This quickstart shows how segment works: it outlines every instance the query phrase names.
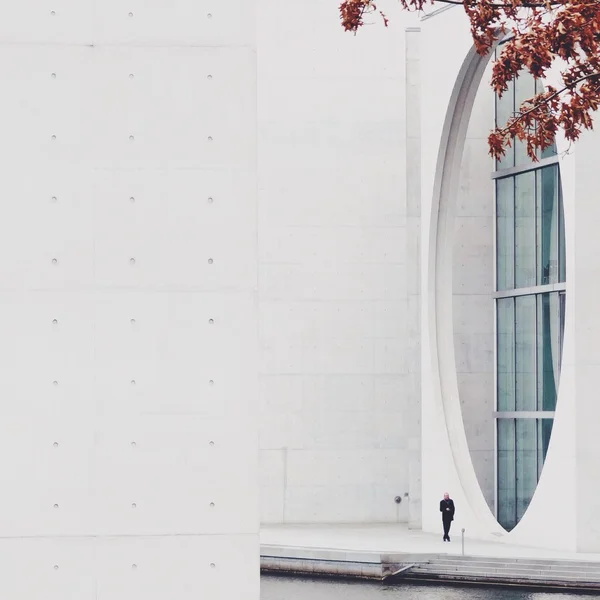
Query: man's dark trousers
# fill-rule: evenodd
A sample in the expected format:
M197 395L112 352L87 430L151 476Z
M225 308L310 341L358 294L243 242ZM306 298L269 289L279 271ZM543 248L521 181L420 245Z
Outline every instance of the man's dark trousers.
M452 521L452 517L443 517L443 519L444 539L448 539L449 541L449 533Z

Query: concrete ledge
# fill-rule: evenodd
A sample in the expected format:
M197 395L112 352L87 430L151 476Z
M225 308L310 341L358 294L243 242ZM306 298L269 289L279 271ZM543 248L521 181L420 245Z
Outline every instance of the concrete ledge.
M352 551L303 547L290 547L269 545L261 547L261 571L267 573L282 573L315 576L345 577L362 579L398 581L402 580L425 581L439 581L512 585L524 587L600 590L600 564L592 562L569 560L543 560L496 557L448 556L443 554L387 553ZM393 575L403 568L407 568L398 575Z

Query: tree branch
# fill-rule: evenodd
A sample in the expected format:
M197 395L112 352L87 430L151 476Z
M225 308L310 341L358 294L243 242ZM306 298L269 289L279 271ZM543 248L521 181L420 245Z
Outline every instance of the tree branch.
M529 109L521 113L510 121L510 125L508 125L502 129L498 130L502 134L510 131L510 127L524 118L542 106L546 105L552 100L566 91L571 89L580 83L591 78L600 77L600 72L596 72L588 75L583 76L569 84L564 86L563 88L551 94L546 98Z
M558 6L564 4L558 0L554 0L548 3L544 2L537 3L535 2L525 2L517 4L509 3L491 3L488 5L492 8L514 8L518 7L529 8L545 8L548 6ZM440 3L465 6L466 2L459 0L433 0L433 3Z

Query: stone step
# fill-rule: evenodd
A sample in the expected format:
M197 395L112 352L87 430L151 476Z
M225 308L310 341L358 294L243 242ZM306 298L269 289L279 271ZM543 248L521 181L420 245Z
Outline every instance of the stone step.
M600 570L600 561L585 561L564 559L566 560L525 558L494 557L462 555L442 554L432 557L432 560L440 560L458 562L463 562L467 560L473 562L495 562L500 561L507 564L521 564L523 563L547 566L548 565L572 565L585 566L591 568L595 568Z
M481 570L485 571L492 570L497 570L513 572L536 572L541 573L568 572L595 575L600 578L600 569L595 568L591 569L581 565L569 565L559 564L548 566L531 564L533 565L528 565L524 563L518 565L508 564L501 562L485 562L473 563L467 562L463 563L459 563L455 561L432 561L423 566L426 568L441 568L459 570L466 568L474 570Z
M486 573L490 572L514 574L548 575L555 574L562 574L576 576L581 576L594 577L600 579L600 573L582 568L571 568L557 567L549 569L545 569L538 566L530 568L522 567L518 568L498 564L474 565L456 565L444 563L430 563L426 565L421 565L412 569L417 568L430 571L435 570L440 570L460 572L465 570Z
M465 570L457 571L446 570L442 569L436 570L420 568L415 567L406 573L406 577L412 577L422 575L449 578L480 579L500 579L512 581L524 581L539 582L592 583L596 584L600 587L600 579L596 577L580 576L574 576L570 574L521 574L506 572L502 573Z

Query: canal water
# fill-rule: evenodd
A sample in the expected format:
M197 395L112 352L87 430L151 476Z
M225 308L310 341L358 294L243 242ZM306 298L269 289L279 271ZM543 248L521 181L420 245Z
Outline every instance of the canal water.
M526 591L513 588L503 589L492 587L460 587L437 585L417 585L409 584L385 585L377 583L318 579L314 580L302 578L275 576L261 576L261 600L584 600L590 600L591 596L584 594L567 594L555 592L550 593Z

